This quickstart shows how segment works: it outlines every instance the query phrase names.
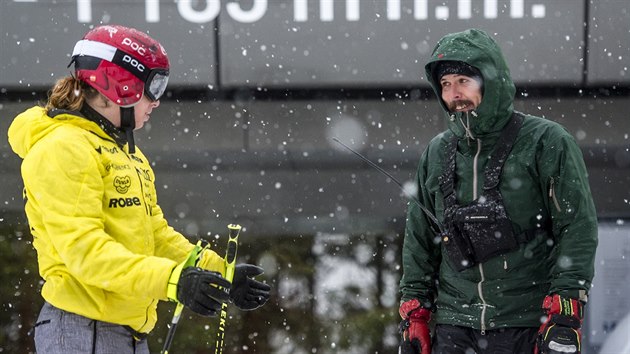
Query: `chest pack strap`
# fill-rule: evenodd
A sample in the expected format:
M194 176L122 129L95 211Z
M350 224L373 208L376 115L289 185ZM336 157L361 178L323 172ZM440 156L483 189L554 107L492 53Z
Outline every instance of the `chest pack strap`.
M504 128L495 146L495 149L490 156L484 172L484 184L483 189L486 191L498 191L498 187L503 167L511 151L524 119L522 115L514 112L512 118Z
M489 158L484 173L484 189L486 193L494 190L498 191L498 187L503 166L511 151L517 135L522 125L524 119L522 114L514 112L511 119L502 131L500 136L496 144L495 150ZM455 191L456 177L456 155L458 142L459 138L454 134L447 144L445 149L446 153L444 162L443 173L439 178L439 183L444 199L445 209L457 204L457 200Z
M517 135L522 125L523 119L523 115L514 112L512 117L502 132L496 144L495 150L490 157L484 172L484 191L498 190L499 181L503 166L511 150ZM451 207L457 204L457 200L455 191L456 177L456 159L457 147L459 139L456 135L453 135L445 147L445 155L443 173L439 178L439 185L444 198L445 209Z
M523 123L525 117L520 113L514 112L510 120L502 131L495 145L495 149L489 157L484 172L484 183L483 188L485 197L502 202L502 197L499 190L500 178L505 162L509 156ZM456 155L459 138L453 135L446 145L443 172L439 179L439 185L443 195L445 212L446 211L451 211L458 206L455 189L456 179ZM541 230L537 228L526 230L519 234L515 235L519 243L526 243L532 240ZM453 215L449 212L445 216L445 222L450 223Z
M457 204L457 200L455 190L456 175L455 171L456 165L455 161L458 141L460 139L454 134L448 142L445 148L446 155L444 160L443 173L438 179L439 185L443 195L445 210Z

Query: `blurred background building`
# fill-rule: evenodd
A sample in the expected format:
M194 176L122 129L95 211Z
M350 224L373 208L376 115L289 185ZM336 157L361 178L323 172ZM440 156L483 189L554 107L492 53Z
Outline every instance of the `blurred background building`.
M211 238L219 251L224 247L226 224L235 222L244 225L242 256L263 265L275 290L273 302L263 313L233 314L234 324L228 324L228 352L287 353L378 353L395 351L400 260L406 203L399 186L333 142L334 136L367 156L411 188L419 156L431 138L446 128L442 112L424 76L424 64L441 36L476 26L493 35L505 52L517 89L515 108L562 123L574 136L583 151L601 225L596 274L585 327L585 354L597 353L607 336L630 309L626 296L630 291L630 140L630 4L625 0L92 0L3 0L0 4L0 130L5 134L0 146L0 232L1 267L0 352L28 352L31 340L27 334L39 306L38 281L21 196L20 160L11 152L5 133L14 115L46 98L46 92L55 80L70 73L67 68L74 43L88 30L97 24L120 24L146 31L164 45L171 61L170 89L144 130L137 133L137 143L154 164L161 206L174 227L192 238ZM180 351L195 352L212 346L215 323L205 319L180 332ZM157 351L170 309L166 307L151 350Z

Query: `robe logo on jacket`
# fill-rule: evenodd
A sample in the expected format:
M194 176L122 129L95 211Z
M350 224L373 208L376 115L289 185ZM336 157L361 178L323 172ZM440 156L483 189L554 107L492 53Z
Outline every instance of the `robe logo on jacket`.
M110 198L108 207L111 208L116 208L120 207L121 208L133 206L140 206L141 204L139 197L134 197L132 198Z
M117 176L114 179L114 186L117 192L124 194L128 191L131 185L131 178L128 176L121 177Z

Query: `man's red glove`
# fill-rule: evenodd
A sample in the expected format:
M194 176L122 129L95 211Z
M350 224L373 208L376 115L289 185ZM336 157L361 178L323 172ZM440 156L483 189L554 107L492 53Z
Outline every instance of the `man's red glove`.
M429 323L431 316L430 310L423 307L418 299L413 299L400 304L399 312L403 320L400 325L400 329L403 335L403 342L400 347L400 354L431 354L431 341Z
M560 295L554 294L555 295L545 297L542 308L547 311L547 320L543 323L538 332L537 344L534 353L537 354L551 354L562 353L579 354L581 351L581 327L583 319L583 305L579 300L561 297Z

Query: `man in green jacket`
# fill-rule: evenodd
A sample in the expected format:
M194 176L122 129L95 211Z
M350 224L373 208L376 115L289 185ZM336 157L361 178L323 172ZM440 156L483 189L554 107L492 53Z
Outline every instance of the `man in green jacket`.
M438 43L425 67L427 76L446 114L448 130L434 137L421 157L417 173L418 199L437 219L438 224L415 203L409 205L403 251L403 275L400 283L403 341L400 351L404 353L580 353L582 314L594 272L594 260L597 243L597 219L582 155L573 137L558 123L513 111L515 88L500 48L492 38L481 30L472 30L446 35ZM429 322L435 321L435 332L431 336Z

